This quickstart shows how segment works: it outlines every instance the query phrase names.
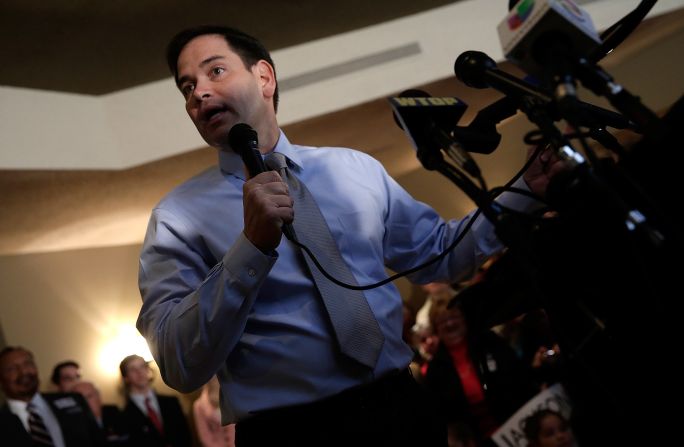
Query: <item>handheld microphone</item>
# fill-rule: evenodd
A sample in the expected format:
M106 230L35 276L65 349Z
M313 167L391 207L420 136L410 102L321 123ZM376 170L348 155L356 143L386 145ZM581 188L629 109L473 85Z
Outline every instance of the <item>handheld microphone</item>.
M228 140L231 147L241 158L246 167L250 177L253 177L268 170L264 162L258 147L258 134L252 127L245 123L236 123L230 130L228 136ZM283 234L290 240L294 242L297 240L294 230L291 225L283 223L282 228Z
M470 175L476 177L480 176L480 169L466 150L452 138L447 129L452 129L468 107L455 97L432 97L426 92L419 90L408 90L395 97L388 98L394 111L394 119L398 126L404 130L416 149L423 164L427 160L429 165L430 156L443 148L448 156L461 168ZM431 169L430 165L425 167Z
M242 159L251 178L267 170L260 152L258 148L258 136L256 131L250 125L243 123L236 123L230 130L228 136L228 140L231 147Z
M530 74L544 73L549 67L566 59L594 52L601 44L601 40L593 25L590 15L571 0L520 0L510 11L497 29L505 56Z

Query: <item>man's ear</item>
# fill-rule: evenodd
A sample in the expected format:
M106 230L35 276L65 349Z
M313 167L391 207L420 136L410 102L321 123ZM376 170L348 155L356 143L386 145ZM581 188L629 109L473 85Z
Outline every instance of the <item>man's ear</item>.
M259 76L260 84L262 88L262 92L265 98L272 99L275 93L276 87L276 80L274 68L266 61L262 59L257 62L254 66L255 73Z

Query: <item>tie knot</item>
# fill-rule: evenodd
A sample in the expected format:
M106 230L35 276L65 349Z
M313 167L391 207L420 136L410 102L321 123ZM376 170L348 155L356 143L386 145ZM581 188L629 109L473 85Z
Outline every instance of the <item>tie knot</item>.
M287 161L286 157L282 154L277 152L272 152L266 156L264 161L266 165L269 169L278 171L279 173L283 169L287 168Z

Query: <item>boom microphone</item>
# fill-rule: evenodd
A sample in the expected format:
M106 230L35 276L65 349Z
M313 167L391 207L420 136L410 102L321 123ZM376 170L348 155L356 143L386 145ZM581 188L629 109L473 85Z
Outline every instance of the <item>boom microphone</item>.
M468 86L476 89L493 88L507 95L520 99L524 97L534 97L544 102L548 102L552 100L550 96L535 86L497 68L496 62L485 53L478 51L465 51L458 56L454 64L454 71L457 78Z
M258 134L252 127L245 123L236 123L230 130L228 136L229 145L241 158L246 167L250 177L253 177L263 172L268 171L258 148ZM291 241L297 241L294 230L290 224L283 223L282 228L283 234Z

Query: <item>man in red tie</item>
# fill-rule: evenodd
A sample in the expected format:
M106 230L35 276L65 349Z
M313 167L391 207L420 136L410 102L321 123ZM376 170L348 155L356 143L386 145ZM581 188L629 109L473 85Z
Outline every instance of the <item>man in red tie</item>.
M152 388L153 375L147 362L141 357L137 355L130 355L123 359L120 365L120 370L127 392L127 402L124 409L124 413L131 431L131 440L133 445L181 447L190 446L192 442L189 428L177 397L157 394Z

